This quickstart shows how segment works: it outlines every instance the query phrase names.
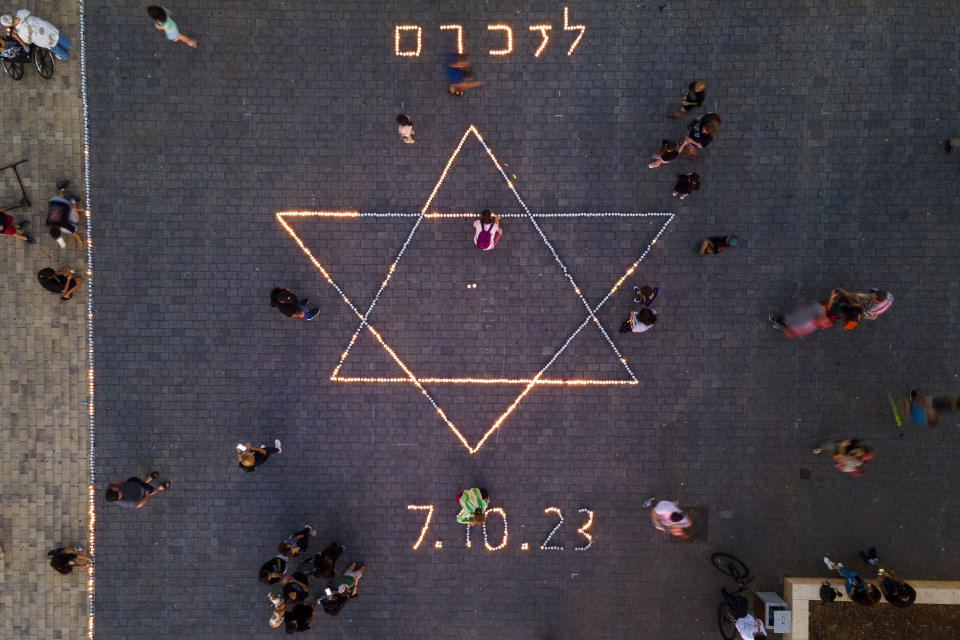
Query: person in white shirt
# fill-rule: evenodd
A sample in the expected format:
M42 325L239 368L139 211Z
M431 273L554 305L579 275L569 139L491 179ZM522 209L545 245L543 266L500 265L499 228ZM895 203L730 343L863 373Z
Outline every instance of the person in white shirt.
M735 626L742 640L767 640L766 631L763 622L748 613L744 616L736 620Z
M474 221L473 225L475 229L474 241L477 247L485 251L492 250L500 240L503 232L499 225L500 217L493 214L489 209L484 209L479 220Z
M638 311L631 311L629 317L624 322L619 329L619 333L644 332L652 328L657 323L657 312L651 308L645 307Z
M689 535L687 529L691 526L692 522L688 516L682 511L676 503L670 501L662 500L656 503L651 511L651 518L654 525L657 530L667 532L672 535L685 538Z
M6 15L0 16L0 25L10 28L11 35L24 46L33 44L40 48L49 49L58 59L67 59L68 55L67 51L71 45L70 39L61 33L54 25L36 16L31 15L25 8L17 11L15 16Z

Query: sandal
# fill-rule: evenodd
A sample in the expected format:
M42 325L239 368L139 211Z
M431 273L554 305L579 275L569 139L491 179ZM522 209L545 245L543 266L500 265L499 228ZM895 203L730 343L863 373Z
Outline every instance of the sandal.
M165 490L170 488L171 484L169 481L166 481L161 484L161 489Z

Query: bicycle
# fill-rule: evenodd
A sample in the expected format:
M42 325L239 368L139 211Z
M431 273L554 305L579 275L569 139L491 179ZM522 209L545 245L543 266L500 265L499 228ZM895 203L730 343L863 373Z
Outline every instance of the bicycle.
M14 80L20 80L23 76L25 64L33 63L41 77L48 79L52 78L55 70L54 58L50 51L32 44L26 49L11 37L3 37L3 49L0 52L0 61L6 74Z
M742 608L743 593L752 593L748 586L752 579L749 569L741 560L727 553L718 552L711 555L711 563L718 571L734 579L739 589L733 592L728 592L725 588L721 589L724 599L718 607L718 624L722 637L726 640L734 640L740 636L736 626L736 620L746 614L746 611L737 611Z

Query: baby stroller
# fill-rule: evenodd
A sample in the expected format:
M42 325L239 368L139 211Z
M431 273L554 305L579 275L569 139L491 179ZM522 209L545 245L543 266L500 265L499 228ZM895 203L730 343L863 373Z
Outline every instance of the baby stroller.
M32 44L26 48L13 38L8 32L3 35L3 47L0 51L0 61L5 72L14 80L20 80L23 76L25 64L33 63L41 76L46 79L52 78L55 70L55 63L54 58L50 51Z

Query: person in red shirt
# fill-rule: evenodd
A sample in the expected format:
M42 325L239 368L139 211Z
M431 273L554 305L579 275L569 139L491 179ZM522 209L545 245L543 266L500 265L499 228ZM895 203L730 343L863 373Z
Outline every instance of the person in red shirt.
M28 221L23 221L16 223L12 217L4 210L0 208L0 235L12 236L25 241L29 244L35 244L36 240L30 235L22 233L21 227L26 225Z

